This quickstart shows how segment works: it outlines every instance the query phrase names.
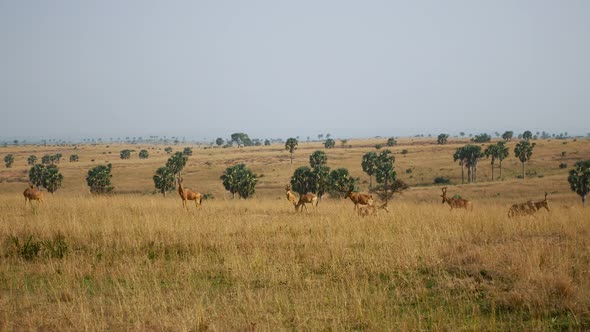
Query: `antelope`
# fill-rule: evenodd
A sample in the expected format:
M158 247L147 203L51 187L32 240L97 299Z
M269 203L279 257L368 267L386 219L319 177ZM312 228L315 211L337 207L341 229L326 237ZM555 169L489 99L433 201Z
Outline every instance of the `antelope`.
M536 202L529 201L525 203L517 204L512 205L508 212L508 217L512 218L516 216L533 215L542 208L544 208L548 211L550 211L549 206L548 208L547 192L545 192L544 200Z
M372 195L368 194L363 194L355 192L354 193L351 188L347 193L346 192L345 199L350 198L351 200L354 204L354 208L355 212L358 209L359 205L368 205L372 206L374 205L374 201Z
M534 213L534 206L532 202L528 201L529 202L518 204L513 204L510 208L508 212L508 217L510 218L518 216L531 215Z
M311 203L312 207L313 207L315 203L316 208L318 204L318 200L317 195L316 195L312 193L307 193L309 194L301 195L297 205L295 205L295 209L303 211L303 207L305 207L305 208L308 213L308 210L305 204L310 203Z
M366 216L373 215L373 214L377 216L378 214L378 209L376 206L367 204L359 204L357 209L358 215L363 217Z
M469 200L464 199L460 198L448 198L446 195L447 187L443 187L442 190L442 204L447 203L448 203L452 211L455 208L461 208L473 210L473 206L471 201Z
M297 201L296 197L291 191L291 186L289 183L285 188L286 192L286 196L287 200L293 204L295 206L297 205Z
M187 204L187 200L194 200L197 208L201 205L202 201L202 196L200 193L192 191L188 189L184 189L182 185L183 180L182 177L178 177L177 181L178 183L178 191L181 198L182 199L183 207L187 207L186 202Z
M29 184L29 188L25 189L23 193L25 200L25 206L27 202L28 201L32 206L32 201L35 200L39 202L39 203L43 203L44 202L43 197L43 192L39 190L34 188L33 184Z

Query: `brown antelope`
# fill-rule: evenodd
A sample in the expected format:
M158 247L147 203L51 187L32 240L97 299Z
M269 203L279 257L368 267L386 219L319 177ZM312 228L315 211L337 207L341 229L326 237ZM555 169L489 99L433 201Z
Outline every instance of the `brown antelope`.
M43 197L43 192L39 190L34 188L33 184L29 184L29 188L25 189L24 193L23 194L25 198L25 206L27 202L28 201L32 206L32 201L35 200L39 202L39 203L43 203L44 202Z
M508 217L511 218L518 216L532 215L534 213L533 211L534 207L533 202L529 201L528 202L519 204L513 204L510 208L508 212Z
M182 185L183 180L182 177L178 177L177 181L178 183L178 191L181 198L182 199L183 207L187 207L187 200L194 200L197 208L201 205L202 201L202 196L199 192L195 192L188 189L184 189Z
M539 209L545 208L548 211L550 211L549 206L548 208L547 192L545 192L544 200L536 202L529 201L525 203L517 204L512 205L508 212L508 217L512 218L512 217L529 215L533 216Z
M307 193L309 194L301 195L297 205L295 205L295 209L298 210L303 211L304 206L306 210L308 213L308 210L306 206L307 203L311 203L312 207L314 207L314 203L316 208L318 204L318 196L312 193Z
M297 201L296 197L291 191L291 186L289 183L285 188L286 192L286 196L287 200L293 204L295 206L297 205Z
M452 211L455 208L461 208L473 210L473 205L471 201L469 200L464 199L460 198L448 198L446 195L447 187L443 187L442 190L442 204L447 203L448 203Z
M350 189L345 195L345 199L350 198L351 200L354 204L354 210L358 209L359 205L368 205L372 206L374 205L374 201L372 195L368 194L363 194L351 191Z

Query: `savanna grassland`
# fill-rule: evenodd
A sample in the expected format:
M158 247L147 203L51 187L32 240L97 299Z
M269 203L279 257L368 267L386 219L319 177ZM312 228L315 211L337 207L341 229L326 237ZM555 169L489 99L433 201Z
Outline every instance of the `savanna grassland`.
M0 157L11 152L16 160L12 168L0 167L0 330L186 330L190 331L271 330L590 330L590 215L566 182L567 172L577 160L590 159L590 140L537 141L526 179L517 179L521 164L513 155L514 142L508 143L512 154L503 164L503 180L491 182L490 162L482 159L478 168L478 183L461 185L461 169L452 159L453 151L467 142L453 140L447 145L436 145L432 139L402 139L393 148L397 176L412 186L389 203L389 211L362 218L354 213L351 201L327 197L308 213L297 213L285 198L284 187L295 168L307 164L310 153L321 148L321 143L300 143L292 167L283 146L213 149L196 146L183 173L185 186L215 196L198 209L193 204L185 211L175 191L164 197L154 193L152 177L156 168L164 165L168 157L162 146L86 145L77 147L27 146L0 148ZM27 187L27 156L59 153L66 159L58 165L65 177L63 188L40 205L26 206L21 192ZM225 168L241 161L261 176L254 199L232 201L218 179ZM367 190L368 176L361 171L361 156L383 140L350 140L350 147L325 150L330 168L345 167L361 179L361 189ZM91 166L112 162L115 195L104 197L90 195L84 179ZM436 176L450 177L449 195L459 194L474 201L474 211L458 211L441 204L440 187L431 185ZM551 212L542 210L535 217L507 218L510 204L542 199L547 191ZM119 160L119 150L148 148L151 157L140 161L136 151L130 160ZM66 158L73 153L80 155L80 162L69 163Z

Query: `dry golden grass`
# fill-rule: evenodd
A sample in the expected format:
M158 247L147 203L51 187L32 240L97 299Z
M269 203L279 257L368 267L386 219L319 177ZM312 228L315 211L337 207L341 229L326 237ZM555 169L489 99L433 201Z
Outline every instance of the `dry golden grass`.
M59 148L9 148L18 154L14 169L0 172L0 203L0 330L314 330L515 330L590 329L590 217L577 196L569 192L564 171L558 168L562 147L586 159L590 157L589 141L582 140L566 144L552 141L536 151L540 158L529 166L544 177L484 183L489 166L480 164L478 185L449 186L449 196L458 193L474 201L474 212L452 211L440 202L440 187L414 187L390 203L390 212L363 218L357 216L350 200L325 199L314 212L298 214L284 197L284 186L291 172L287 152L278 147L236 150L218 149L196 149L185 172L185 183L204 193L211 192L217 199L204 201L203 207L183 210L176 192L164 199L161 195L144 194L152 191L151 175L168 157L156 148L149 160L118 160L118 151L124 147L85 147L79 151L81 163L62 162L60 168L66 177L64 188L37 207L25 206L22 192L26 186L24 182L6 182L9 172L20 174L31 149L50 150ZM438 146L405 142L392 150L409 149L409 155L395 155L398 174L412 184L431 182L436 175L451 175L455 183L461 172L448 155L458 145ZM222 169L236 161L246 161L256 172L264 174L255 198L247 201L227 199L219 180ZM90 166L108 159L114 164L114 185L120 194L109 197L90 196L83 179ZM374 141L352 141L353 148L328 151L330 167L346 167L361 177L360 156L374 145ZM508 219L506 214L511 203L543 198L542 191L549 191L551 212L541 211L534 217ZM307 162L307 157L317 146L302 144L292 169ZM22 247L28 238L40 244L38 253ZM519 172L518 163L511 172L506 162L506 179ZM402 170L415 166L412 179ZM59 244L68 246L60 253Z

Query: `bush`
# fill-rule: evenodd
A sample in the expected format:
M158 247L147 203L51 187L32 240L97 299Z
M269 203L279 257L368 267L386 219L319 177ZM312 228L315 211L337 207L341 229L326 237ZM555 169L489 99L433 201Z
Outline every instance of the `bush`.
M403 149L401 152L402 155L404 155L408 154L408 150L407 149Z
M405 170L406 174L410 174L414 171L410 168L409 168Z
M559 167L560 169L564 169L567 168L567 164L565 163L560 163Z
M450 183L450 179L445 177L439 176L441 177L436 177L434 180L434 184L448 184Z
M383 144L376 144L375 147L377 150L381 149L383 146Z

